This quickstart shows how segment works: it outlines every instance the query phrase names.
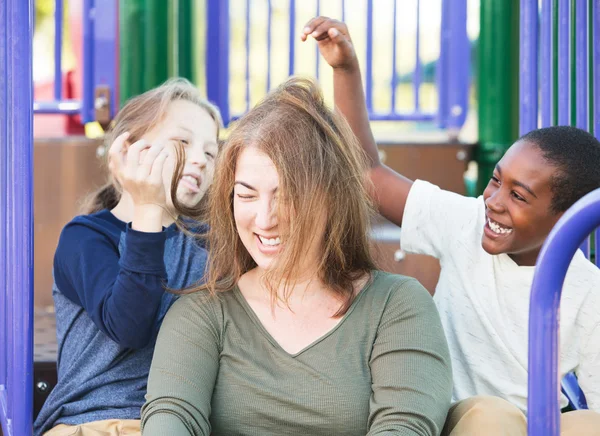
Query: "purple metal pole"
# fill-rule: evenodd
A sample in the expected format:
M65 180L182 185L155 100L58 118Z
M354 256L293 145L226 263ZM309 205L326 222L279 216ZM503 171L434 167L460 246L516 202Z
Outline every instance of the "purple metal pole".
M367 32L366 37L367 41L366 48L366 85L365 96L368 114L372 114L373 110L373 96L372 92L373 82L372 66L373 46L373 0L368 0L367 5Z
M469 86L470 46L467 32L467 0L453 0L451 8L447 9L449 29L445 30L450 33L444 48L449 51L449 57L446 66L452 65L444 71L448 75L447 84L447 127L454 130L460 129L466 120L467 113Z
M88 122L94 120L94 79L93 75L94 69L94 55L93 51L94 45L94 31L93 16L94 0L84 0L83 5L83 69L82 111L82 122Z
M587 42L588 31L587 30L588 19L587 10L588 0L576 0L576 57L576 126L581 129L588 130L589 119L588 106L588 66L587 62L589 54Z
M207 66L207 80L206 85L208 98L217 104L220 109L224 123L228 124L230 120L229 91L229 80L230 76L229 67L229 42L230 33L229 0L207 0L207 26L206 55L207 59L211 59Z
M537 128L538 104L538 82L537 75L538 53L538 4L537 0L521 0L520 7L520 37L521 41L520 48L520 87L519 91L520 97L520 111L519 130L521 135Z
M245 89L246 109L247 113L250 109L250 98L251 100L250 91L250 28L250 6L251 0L246 0L246 24L245 47L246 51L245 70L245 82L246 84Z
M414 108L415 112L418 112L420 108L420 88L422 77L422 69L420 57L420 0L417 0L416 11L416 50L415 65L415 69L413 73L413 82L414 104Z
M33 380L32 376L33 356L33 188L33 129L32 48L33 2L21 0L6 0L6 15L8 23L7 27L6 66L7 76L6 85L7 93L6 143L2 145L8 149L8 161L10 182L6 185L8 201L6 238L8 287L3 291L9 293L9 309L12 313L12 329L14 336L9 351L12 361L9 365L7 392L9 403L8 412L12 422L7 436L18 435L28 435L32 433L33 404Z
M596 0L592 2L593 30L593 83L594 129L594 133L596 138L600 139L600 3ZM600 251L600 240L597 236L596 241L596 252ZM598 263L598 254L596 257Z
M118 43L118 0L102 0L95 3L94 12L94 27L93 40L94 44L93 53L94 59L93 63L94 73L93 75L94 81L91 86L107 86L110 91L110 115L111 119L116 115L118 102L117 93L118 69L117 63ZM94 121L95 117L95 111L91 111L92 119L84 118L84 122Z
M295 10L295 0L290 0L289 5L289 47L288 70L288 75L291 76L294 74L295 48L296 39L295 18L296 11Z
M63 0L55 0L55 36L54 53L55 61L54 84L54 97L56 101L60 101L62 98L62 32L63 10Z
M396 113L396 96L398 83L397 60L397 0L394 0L392 17L393 21L392 54L392 74L391 87L392 85L391 94L391 113Z
M559 4L558 29L558 125L570 125L570 54L569 50L570 28L570 0L558 0Z
M558 314L563 283L568 268L573 256L583 240L600 224L600 188L585 196L577 202L563 215L549 235L543 246L537 261L530 298L529 331L528 412L528 436L558 436L560 431L560 415L558 375Z
M541 85L541 127L548 127L552 125L552 102L553 98L552 91L552 72L553 68L552 61L552 0L542 0L541 28L541 47L540 51Z
M6 132L7 128L7 106L6 102L7 88L7 52L6 48L7 42L7 25L6 2L1 2L0 7L0 127L0 289L7 289L6 274L6 231L7 209L6 187L8 187L7 176L8 163L6 146L7 142ZM0 390L0 403L4 402L6 408L6 400L4 388L7 382L7 360L8 356L7 349L7 291L0 292ZM0 404L0 419L4 433L8 432L4 427L5 423L2 417L6 414L1 412L4 404Z
M346 1L344 0L342 0L341 5L341 17L343 22L347 21L346 20Z
M448 75L449 41L450 37L449 26L449 16L451 13L450 0L442 0L440 46L440 53L436 70L436 83L438 94L438 104L437 123L441 129L447 127L449 115L448 92Z

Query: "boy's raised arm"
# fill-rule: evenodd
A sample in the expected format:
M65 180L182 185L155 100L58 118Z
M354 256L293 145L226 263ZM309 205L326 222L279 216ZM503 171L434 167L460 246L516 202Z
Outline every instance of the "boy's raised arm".
M349 124L369 158L371 167L369 174L374 187L373 196L380 212L388 219L398 225L402 225L402 219L407 198L412 185L411 181L382 164L380 160L376 143L371 130L367 112L359 65L347 27L344 23L325 17L316 17L309 21L304 28L300 37L305 42L310 35L317 41L320 52L323 57L333 69L334 85L334 98L335 106L346 118Z

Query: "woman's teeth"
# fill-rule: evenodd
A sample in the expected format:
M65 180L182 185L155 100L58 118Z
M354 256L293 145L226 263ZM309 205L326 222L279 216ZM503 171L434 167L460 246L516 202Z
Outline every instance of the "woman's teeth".
M272 246L276 246L280 244L281 242L279 237L275 238L265 238L259 235L258 237L263 245Z
M499 224L488 218L488 224L490 228L494 233L499 234L508 234L512 233L513 229L505 227Z

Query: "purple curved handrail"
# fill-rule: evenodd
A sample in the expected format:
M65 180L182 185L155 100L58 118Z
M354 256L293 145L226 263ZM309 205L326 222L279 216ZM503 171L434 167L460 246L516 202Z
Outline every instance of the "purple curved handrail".
M573 205L560 219L546 240L539 255L535 271L530 298L529 325L528 417L528 435L533 436L558 436L560 431L560 417L558 367L558 314L563 283L568 268L574 255L584 239L600 225L600 188L585 196Z

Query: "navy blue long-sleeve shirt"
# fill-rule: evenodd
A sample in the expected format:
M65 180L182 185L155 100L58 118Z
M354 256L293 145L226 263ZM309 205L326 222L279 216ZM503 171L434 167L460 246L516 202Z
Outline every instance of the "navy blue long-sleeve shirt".
M62 231L54 259L54 280L53 295L56 311L58 350L58 382L45 403L34 425L34 433L39 436L57 424L75 425L103 419L139 419L158 330L163 317L177 296L165 291L165 286L171 289L181 289L201 281L204 275L207 256L206 249L197 239L182 232L174 225L158 233L147 233L135 231L127 224L119 220L107 209L97 213L74 218Z

